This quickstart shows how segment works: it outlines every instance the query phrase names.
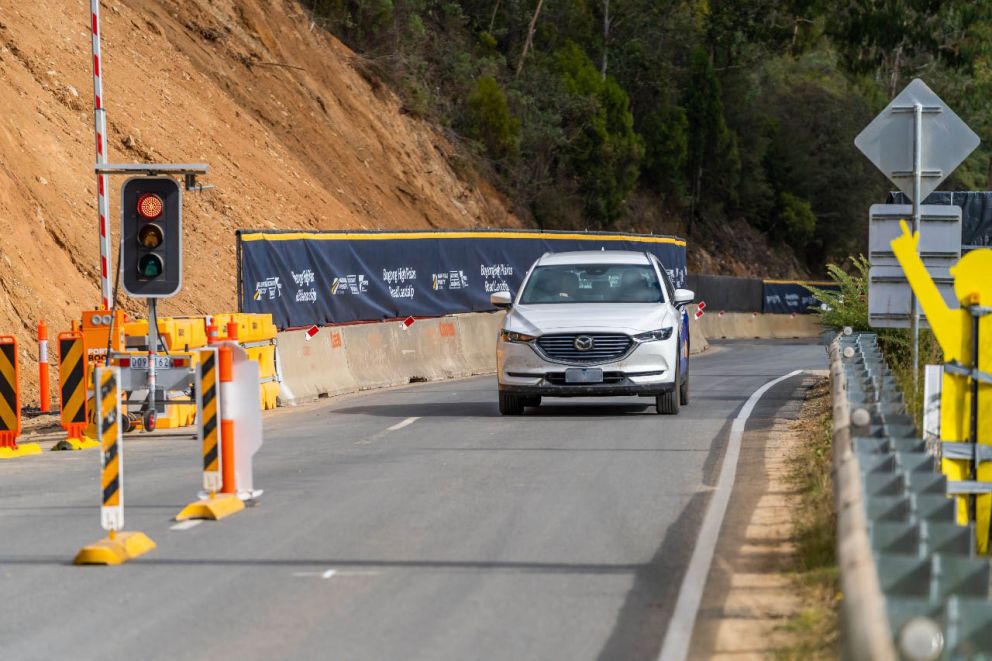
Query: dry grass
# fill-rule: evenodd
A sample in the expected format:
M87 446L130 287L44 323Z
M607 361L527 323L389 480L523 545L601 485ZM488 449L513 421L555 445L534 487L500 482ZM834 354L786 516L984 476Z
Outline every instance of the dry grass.
M809 391L795 428L801 445L792 462L789 478L801 496L794 513L795 555L795 582L805 608L782 627L794 634L788 647L776 651L776 659L834 659L838 653L838 629L839 575L835 557L836 539L836 519L832 486L832 427L829 379L823 378Z

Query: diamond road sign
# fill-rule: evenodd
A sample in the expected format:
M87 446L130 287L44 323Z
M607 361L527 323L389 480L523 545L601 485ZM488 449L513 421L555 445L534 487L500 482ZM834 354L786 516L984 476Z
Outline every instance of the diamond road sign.
M904 193L912 200L914 180L914 107L918 102L923 108L921 197L920 204L979 144L981 139L921 80L915 79L855 138L855 145Z

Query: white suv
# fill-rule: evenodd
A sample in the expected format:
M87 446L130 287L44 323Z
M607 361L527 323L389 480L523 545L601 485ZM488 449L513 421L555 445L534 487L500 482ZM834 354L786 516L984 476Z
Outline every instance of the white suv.
M683 306L694 299L692 290L674 289L666 269L654 255L630 251L584 251L545 254L531 267L514 302L510 292L496 292L490 299L494 306L509 309L497 342L497 363L500 414L521 415L526 406L539 406L542 397L635 396L655 396L658 414L677 414L681 404L688 404L689 362L688 316Z

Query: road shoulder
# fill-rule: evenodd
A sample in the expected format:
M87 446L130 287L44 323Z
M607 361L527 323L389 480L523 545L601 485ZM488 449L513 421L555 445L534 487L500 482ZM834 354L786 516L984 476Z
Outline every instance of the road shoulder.
M799 382L786 382L770 391L752 416L743 438L734 493L721 531L693 635L690 659L767 658L777 656L794 644L796 635L789 624L802 617L806 604L801 591L797 590L795 512L801 500L800 487L792 480L793 465L801 451L799 417L809 390L823 377L807 375Z

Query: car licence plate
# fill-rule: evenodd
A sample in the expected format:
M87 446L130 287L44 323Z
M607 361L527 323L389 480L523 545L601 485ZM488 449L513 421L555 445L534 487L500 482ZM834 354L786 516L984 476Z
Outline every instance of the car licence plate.
M571 384L582 384L603 383L603 370L598 368L570 368L565 370L565 382Z

